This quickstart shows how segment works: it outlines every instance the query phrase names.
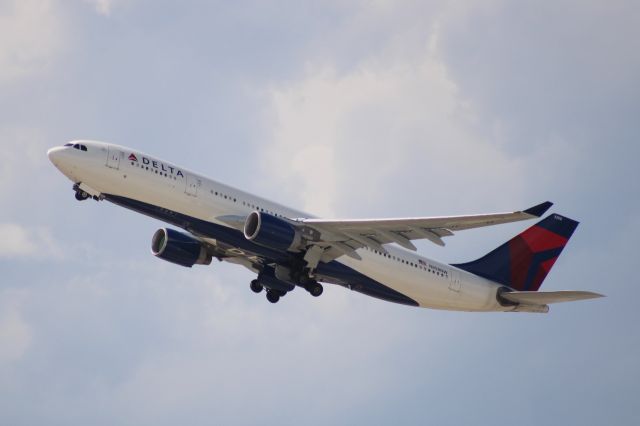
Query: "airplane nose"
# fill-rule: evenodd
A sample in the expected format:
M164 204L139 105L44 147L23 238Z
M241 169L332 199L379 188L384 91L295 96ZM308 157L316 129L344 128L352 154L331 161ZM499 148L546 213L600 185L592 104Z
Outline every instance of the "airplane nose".
M50 161L55 164L57 159L60 157L60 152L64 149L61 147L53 147L47 151L47 155Z

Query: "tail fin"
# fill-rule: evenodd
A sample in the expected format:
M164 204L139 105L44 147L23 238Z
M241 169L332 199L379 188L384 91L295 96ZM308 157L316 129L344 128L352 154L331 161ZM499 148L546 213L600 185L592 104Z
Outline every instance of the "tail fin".
M451 265L519 291L537 291L549 272L578 225L578 222L557 214L552 214L478 260L466 263Z

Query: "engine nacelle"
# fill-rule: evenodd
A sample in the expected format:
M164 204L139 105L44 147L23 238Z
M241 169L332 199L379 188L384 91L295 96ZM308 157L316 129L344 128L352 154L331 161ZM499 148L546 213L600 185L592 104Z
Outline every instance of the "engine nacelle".
M298 230L290 223L278 217L263 212L253 211L247 218L244 225L244 236L249 240L265 247L282 251L296 251L300 248L301 236Z
M167 261L186 267L191 267L195 264L207 265L211 263L212 257L199 240L188 235L168 228L161 228L155 232L152 238L152 243L151 250L153 255Z

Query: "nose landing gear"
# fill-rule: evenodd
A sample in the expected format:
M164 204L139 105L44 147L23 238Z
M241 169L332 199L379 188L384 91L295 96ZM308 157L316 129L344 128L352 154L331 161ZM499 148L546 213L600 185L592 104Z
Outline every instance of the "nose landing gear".
M75 193L75 199L79 201L83 201L89 198L92 198L90 194L84 190L80 188L80 183L77 183L73 185L73 189Z
M77 189L75 193L75 196L76 200L81 201L83 201L89 198L90 196L88 193L80 189Z
M88 192L80 187L81 183L75 183L72 188L75 193L75 199L79 201L83 201L88 199L91 198L95 200L95 201L99 201L103 198L100 194L96 195L92 195Z

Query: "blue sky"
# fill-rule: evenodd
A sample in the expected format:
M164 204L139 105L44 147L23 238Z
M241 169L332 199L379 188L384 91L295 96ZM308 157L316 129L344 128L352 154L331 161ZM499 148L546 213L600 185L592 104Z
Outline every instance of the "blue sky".
M640 9L635 2L378 1L302 2L291 1L181 2L138 0L0 0L0 204L0 425L61 424L451 424L638 424L639 341L634 266L640 232L638 115L640 111ZM553 306L549 315L456 313L407 308L329 286L321 299L296 291L274 306L248 289L251 273L228 263L183 270L149 255L150 238L160 223L105 203L76 203L68 181L46 160L46 149L74 138L90 138L132 146L235 186L325 217L425 216L513 210L551 199L555 210L582 222L544 286L546 290L581 289L606 293L606 299ZM443 248L420 244L421 254L452 263L477 258L527 226L515 224L459 233Z

